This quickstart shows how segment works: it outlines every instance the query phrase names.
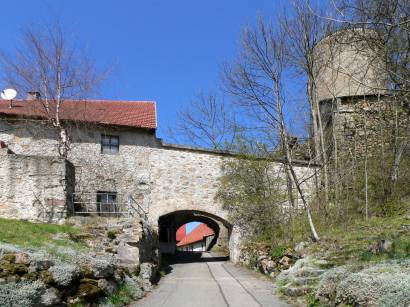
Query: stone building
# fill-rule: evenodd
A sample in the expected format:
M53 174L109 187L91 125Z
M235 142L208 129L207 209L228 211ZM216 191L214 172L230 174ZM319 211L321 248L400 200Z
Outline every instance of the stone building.
M58 157L58 139L59 131L49 123L39 100L14 101L12 109L7 101L0 101L0 139L5 147L0 158L0 216L31 220L61 222L70 214L109 216L127 214L132 210L143 217L158 230L163 251L173 252L175 248L175 231L182 225L191 221L204 222L216 232L219 242L229 241L231 245L237 243L235 227L229 223L228 214L215 199L223 160L233 158L233 154L166 143L156 137L156 106L154 102L134 101L65 101L60 115L68 132L71 146L66 160ZM303 161L296 169L303 173ZM281 170L281 163L273 163L277 169Z

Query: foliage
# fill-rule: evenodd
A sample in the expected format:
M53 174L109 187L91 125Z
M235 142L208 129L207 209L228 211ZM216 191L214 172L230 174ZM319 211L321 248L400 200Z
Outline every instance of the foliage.
M283 257L288 247L280 245L275 247L274 247L271 253L272 258L278 261L279 260Z
M44 290L45 286L42 282L38 281L32 282L26 281L16 283L10 283L0 284L0 306L20 307L24 307L35 306L37 302L35 301L38 297L38 292Z
M53 279L57 284L64 287L70 285L70 284L74 279L76 277L79 275L80 271L77 265L75 265L67 263L61 263L53 266L48 270L52 273Z
M410 193L410 187L408 184L408 175L410 172L410 157L404 156L401 162L399 175L397 181L393 183L390 177L390 167L393 163L392 153L388 154L387 148L385 154L383 161L377 157L369 157L367 163L367 191L369 207L369 216L393 216L401 213L405 213ZM338 214L341 219L345 219L346 215L352 216L359 213L364 217L366 196L365 166L363 161L357 163L356 168L344 180L339 186L339 194L337 199L335 199L339 207L344 209L339 210Z
M341 304L387 306L407 306L410 302L410 273L409 275L410 263L407 261L391 261L376 264L372 263L364 266L357 266L339 267L325 273L319 285L317 296L322 302L334 302L338 305Z
M279 175L278 170L273 169L270 162L262 159L254 159L247 157L226 161L223 167L224 175L221 179L219 189L216 197L222 202L224 208L230 212L231 219L237 224L242 226L251 231L248 235L258 237L263 240L269 240L276 228L280 227L282 219L281 209L285 202L286 198L282 189L283 181Z
M113 306L119 306L117 307L124 306L130 304L133 300L133 293L129 287L127 285L123 284L118 289L115 293L110 296L106 298L107 303L109 303Z

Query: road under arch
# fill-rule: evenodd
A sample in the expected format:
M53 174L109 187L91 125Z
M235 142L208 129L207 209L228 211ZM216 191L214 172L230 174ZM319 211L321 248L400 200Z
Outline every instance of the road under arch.
M176 230L183 225L192 222L200 222L207 225L214 231L215 235L209 249L215 246L228 246L231 237L232 229L232 225L224 219L215 215L206 212L194 210L181 210L179 211L175 211L162 216L158 219L160 250L161 254L174 254L176 250Z

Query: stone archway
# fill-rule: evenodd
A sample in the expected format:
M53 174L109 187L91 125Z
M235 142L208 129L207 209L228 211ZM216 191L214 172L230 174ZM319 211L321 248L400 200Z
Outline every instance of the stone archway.
M192 210L179 210L160 216L158 220L158 229L161 253L166 254L175 254L176 240L175 234L177 229L183 225L190 222L200 222L205 224L213 230L215 234L215 236L210 246L218 245L229 244L232 230L232 226L229 222L222 218L204 211Z

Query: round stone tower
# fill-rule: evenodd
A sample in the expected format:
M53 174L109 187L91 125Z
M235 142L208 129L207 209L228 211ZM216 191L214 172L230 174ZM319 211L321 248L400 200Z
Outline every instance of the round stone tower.
M378 49L377 44L373 44L376 33L371 30L353 29L337 31L321 40L316 46L314 50L314 57L315 61L314 65L315 85L314 99L320 102L345 97L381 94L386 82L385 69L383 69L383 50Z

